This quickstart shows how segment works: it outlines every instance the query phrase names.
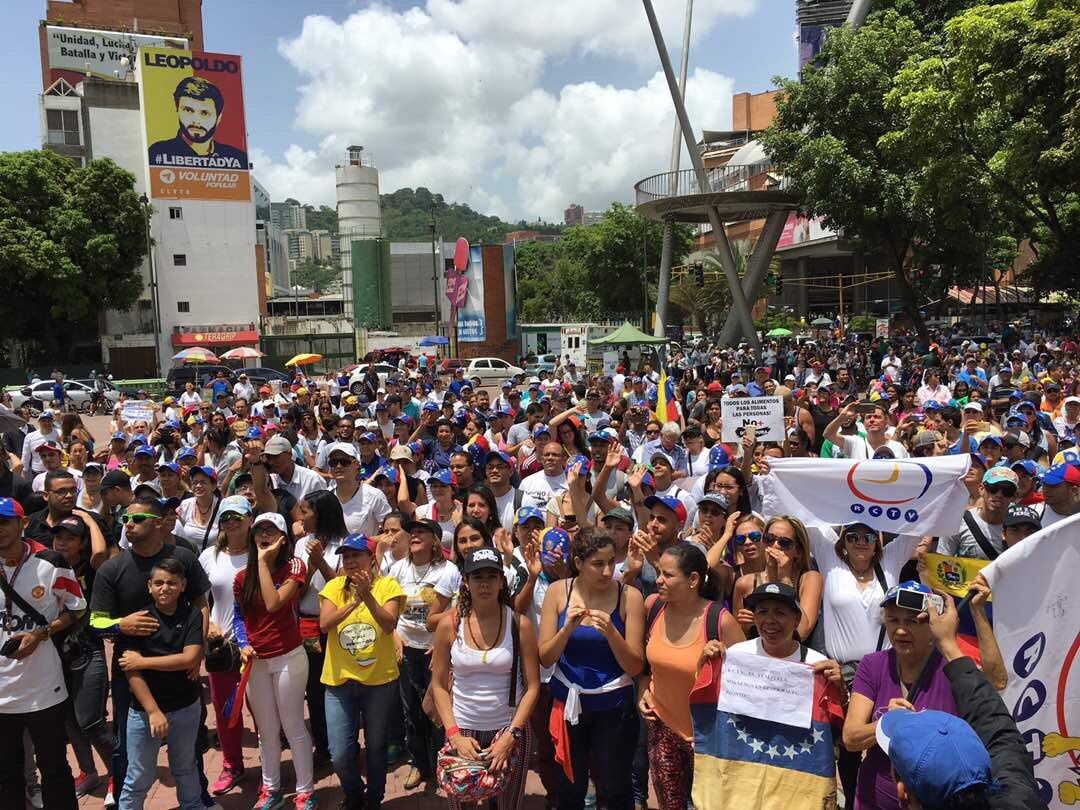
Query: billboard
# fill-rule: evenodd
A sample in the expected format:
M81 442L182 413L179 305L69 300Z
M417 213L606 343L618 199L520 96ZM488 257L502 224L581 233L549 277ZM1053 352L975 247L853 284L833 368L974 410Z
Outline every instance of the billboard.
M88 76L113 80L136 67L139 47L153 47L186 50L189 42L183 38L178 38L47 25L45 29L45 37L48 66L54 79L60 70L71 75L71 79ZM125 56L129 61L127 68L120 63Z
M469 250L469 262L465 274L467 281L467 293L464 304L457 310L457 338L459 342L474 343L487 341L487 329L484 305L484 281L482 247L474 244Z
M150 196L155 199L184 200L251 201L251 187L247 154L240 56L159 48L139 48L140 94L148 156Z
M789 215L777 244L777 250L795 247L804 243L814 242L824 239L836 238L839 234L825 227L822 217L809 218L793 211Z

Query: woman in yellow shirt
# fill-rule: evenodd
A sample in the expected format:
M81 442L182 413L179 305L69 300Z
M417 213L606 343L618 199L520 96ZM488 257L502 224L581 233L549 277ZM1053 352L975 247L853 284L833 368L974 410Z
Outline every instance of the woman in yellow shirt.
M387 738L391 715L397 708L398 662L392 637L405 597L400 584L392 577L380 575L375 542L362 534L350 534L343 539L339 552L343 574L327 583L320 593L320 628L328 639L321 681L326 686L325 703L327 728L333 767L341 783L346 799L345 808L379 808L384 797L388 758ZM357 733L361 716L364 722L367 784L355 766L358 753Z

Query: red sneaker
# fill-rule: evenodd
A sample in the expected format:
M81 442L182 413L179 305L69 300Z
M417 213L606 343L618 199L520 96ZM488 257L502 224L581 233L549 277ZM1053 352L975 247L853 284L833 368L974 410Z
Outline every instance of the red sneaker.
M100 779L97 773L90 773L80 772L75 779L75 792L77 797L81 797L90 793L100 785Z

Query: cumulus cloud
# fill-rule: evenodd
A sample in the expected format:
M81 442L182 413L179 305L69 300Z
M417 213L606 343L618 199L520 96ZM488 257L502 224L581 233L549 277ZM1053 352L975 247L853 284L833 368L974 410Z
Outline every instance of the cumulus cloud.
M655 52L643 12L627 13L626 0L546 0L428 0L427 5L399 12L381 4L364 7L339 22L324 16L308 16L296 37L279 42L279 50L302 78L294 126L317 143L313 146L291 145L280 159L258 149L258 133L253 133L256 174L276 199L287 197L334 205L333 169L350 143L363 144L379 169L383 191L422 185L506 219L558 218L571 200L601 209L613 200L631 200L635 180L667 168L673 112L662 73L657 72L639 86L624 87L587 81L567 84L554 92L544 89L545 70L557 57L596 54L636 63L656 64ZM730 120L731 79L697 68L688 79L687 103L697 127L725 127ZM724 16L749 13L758 0L698 0L695 6L695 30L703 35ZM658 0L658 11L668 32L680 32L683 0Z

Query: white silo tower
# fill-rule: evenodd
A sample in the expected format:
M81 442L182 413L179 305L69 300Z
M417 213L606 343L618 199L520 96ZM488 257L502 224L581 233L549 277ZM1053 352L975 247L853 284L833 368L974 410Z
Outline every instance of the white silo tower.
M372 163L370 156L365 157L363 146L353 145L347 148L345 163L336 166L336 192L345 315L351 319L355 317L354 304L354 282L352 270L352 242L356 239L375 239L381 237L381 216L378 169Z

